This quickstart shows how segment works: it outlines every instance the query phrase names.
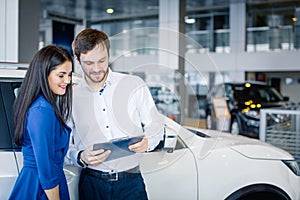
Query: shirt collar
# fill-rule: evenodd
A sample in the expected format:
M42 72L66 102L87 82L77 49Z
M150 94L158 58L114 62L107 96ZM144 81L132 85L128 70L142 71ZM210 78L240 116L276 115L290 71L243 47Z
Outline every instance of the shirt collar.
M108 74L107 78L105 82L106 86L108 86L112 85L114 81L114 77L113 72L110 68L109 66L108 70Z

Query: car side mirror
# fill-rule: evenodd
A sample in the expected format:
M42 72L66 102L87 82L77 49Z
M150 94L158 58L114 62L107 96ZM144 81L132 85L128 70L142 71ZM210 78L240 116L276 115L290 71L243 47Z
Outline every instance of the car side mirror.
M288 96L284 96L283 99L285 101L289 101L289 97Z
M166 135L165 141L163 149L164 150L169 153L172 153L175 149L177 142L177 136L173 135Z

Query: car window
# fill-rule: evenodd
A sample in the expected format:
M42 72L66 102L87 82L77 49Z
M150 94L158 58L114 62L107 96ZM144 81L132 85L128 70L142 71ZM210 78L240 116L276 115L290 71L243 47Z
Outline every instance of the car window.
M232 86L230 85L225 85L225 91L226 97L230 98L228 99L233 99L233 95Z
M16 96L18 92L18 88L20 88L21 82L14 82L16 83L8 82L0 82L0 121L1 119L0 128L0 148L3 149L11 149L15 148L18 149L19 147L14 144L13 139L14 138L13 133L13 104Z
M267 87L264 91L266 91L267 94L269 98L269 101L272 102L283 101L284 98L283 97L276 89L271 87Z
M239 101L251 100L261 102L276 102L283 101L283 96L274 88L268 86L260 85L251 85L251 87L245 87L244 85L234 86L234 97Z
M0 114L0 121L1 119L0 128L0 149L10 149L12 148L12 144L8 129L7 121L4 115L2 104L2 99L0 102L1 105L0 106L1 109Z
M0 87L0 122L1 120L0 127L0 149L11 149L12 147L12 141L9 132L8 120L7 119L4 104L2 92L4 88L2 87Z
M187 146L184 142L180 136L177 136L177 140L175 148L175 150L179 150L185 148L187 148Z
M20 85L17 85L16 83L15 87L12 87L15 89L13 89L15 97L16 98L17 97L19 93Z

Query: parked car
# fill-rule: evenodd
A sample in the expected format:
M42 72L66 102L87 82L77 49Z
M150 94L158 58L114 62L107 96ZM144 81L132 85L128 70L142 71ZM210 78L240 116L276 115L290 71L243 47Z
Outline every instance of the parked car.
M160 113L171 118L172 119L178 122L180 121L180 106L179 97L174 94L170 89L164 86L156 85L150 85L149 88L151 94L157 108Z
M164 117L165 129L165 134L164 139L161 143L154 151L143 154L140 167L143 174L149 199L157 200L172 199L179 200L184 199L219 200L223 199L232 200L241 199L245 200L250 199L300 200L300 170L298 164L290 154L285 151L257 140L247 138L242 136L232 135L219 131L191 128L193 127L184 127L167 117ZM11 78L0 78L0 104L1 108L0 113L1 120L0 129L0 160L6 163L0 165L0 199L7 199L20 170L22 167L22 156L19 147L13 144L12 112L12 105L19 86L22 83L20 78ZM77 188L80 170L81 169L73 166L65 166L64 170L68 181L69 191L72 199L78 199ZM4 74L0 68L0 76Z
M184 199L219 200L223 199L230 200L270 199L274 200L293 199L293 200L300 199L300 170L298 164L290 154L282 150L258 140L213 130L199 129L188 127L184 127L165 117L165 140L162 149L144 154L141 164L141 168L145 181L149 199Z
M283 97L283 95L274 88L266 84L257 82L243 82L241 83L230 83L218 84L211 89L207 96L206 127L209 129L217 129L218 118L216 116L216 112L215 107L213 99L221 98L225 99L230 116L229 123L227 123L229 127L225 127L223 130L227 130L233 134L241 134L250 137L255 138L259 138L259 129L260 109L264 108L277 107L287 107L290 103L288 97ZM283 120L282 116L271 116L269 123L275 123L279 122Z

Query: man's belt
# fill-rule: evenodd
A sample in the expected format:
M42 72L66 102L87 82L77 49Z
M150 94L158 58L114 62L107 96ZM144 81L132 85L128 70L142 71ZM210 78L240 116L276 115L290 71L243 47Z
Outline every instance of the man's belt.
M124 179L132 177L137 176L137 174L140 174L139 166L138 166L131 169L125 171L119 172L104 172L97 170L93 169L86 167L88 168L83 168L82 171L83 174L95 177L108 181L117 181L121 179Z

